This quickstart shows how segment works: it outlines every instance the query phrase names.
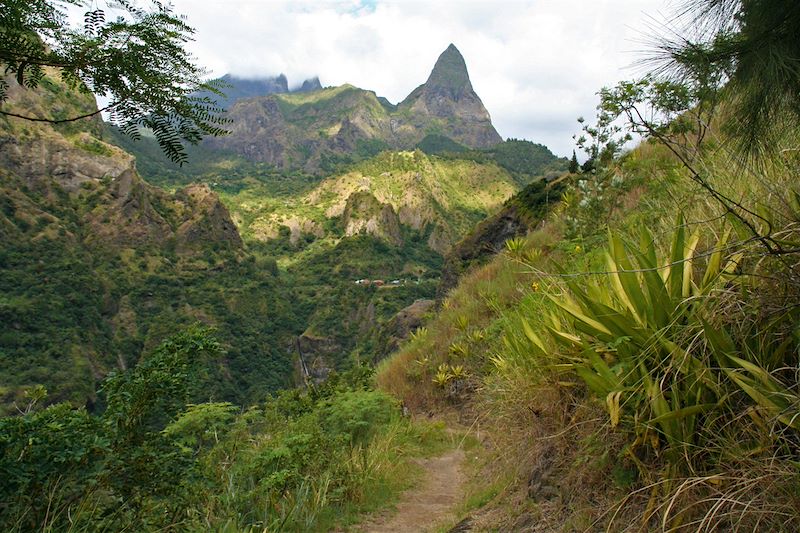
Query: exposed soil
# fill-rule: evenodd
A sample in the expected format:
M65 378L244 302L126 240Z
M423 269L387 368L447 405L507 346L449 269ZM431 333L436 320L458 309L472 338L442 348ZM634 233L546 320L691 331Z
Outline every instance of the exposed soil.
M462 468L465 457L463 449L456 449L438 457L416 460L416 463L424 469L423 480L419 485L405 492L397 506L397 512L391 515L381 516L361 525L358 531L365 533L413 533L429 531L449 517L455 504L460 501L465 480Z

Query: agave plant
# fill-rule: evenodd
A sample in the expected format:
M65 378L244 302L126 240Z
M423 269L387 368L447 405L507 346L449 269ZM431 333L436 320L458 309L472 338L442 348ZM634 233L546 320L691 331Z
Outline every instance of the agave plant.
M505 241L505 246L506 250L510 257L515 258L519 258L521 255L525 247L525 239L520 237L514 237Z
M467 346L460 342L453 342L449 347L449 351L450 355L454 357L460 358L467 357L469 350Z
M790 338L755 355L750 347L736 345L728 332L721 328L716 328L704 322L704 334L715 358L726 375L762 409L779 422L796 430L800 430L800 395L796 388L786 384L775 375L788 370L796 384L796 368L788 369L780 367L780 363L785 360L789 348L794 340ZM768 367L775 367L772 373Z
M476 329L469 332L466 337L468 342L472 344L476 344L482 342L485 337L485 332L480 329Z
M470 325L469 316L465 315L457 315L455 325L460 331L465 332L468 330Z
M695 440L698 421L702 413L717 406L726 393L720 385L721 374L712 370L703 354L688 348L691 338L703 329L701 314L696 312L720 276L734 269L740 255L723 262L723 249L728 237L727 232L706 256L705 268L700 272L697 248L700 239L699 232L687 237L683 222L679 218L668 257L659 259L652 235L646 228L642 228L638 244L627 244L614 234L609 234L609 247L606 255L607 275L601 282L581 285L573 281L568 283L570 296L549 297L566 315L568 326L555 320L549 329L556 341L569 348L572 368L590 389L605 399L612 426L627 418L633 422L641 442L650 441L653 430L667 442L667 455L676 460ZM534 332L528 332L534 343L544 349L544 344Z
M447 364L443 364L438 367L437 371L432 380L434 384L442 388L446 386L453 377Z
M461 365L458 365L449 367L449 372L452 379L460 380L466 378L468 374L464 367Z
M423 339L427 336L428 332L428 328L421 326L415 330L410 333L410 339L412 342L419 341Z

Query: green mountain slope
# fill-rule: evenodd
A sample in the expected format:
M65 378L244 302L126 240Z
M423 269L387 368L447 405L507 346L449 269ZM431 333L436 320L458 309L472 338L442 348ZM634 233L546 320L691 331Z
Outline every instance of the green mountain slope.
M157 146L149 139L133 142L110 131L111 139L137 152L137 165L149 181L171 189L196 181L206 184L221 196L241 234L248 250L260 257L275 258L288 285L296 289L294 308L303 327L299 351L323 368L345 368L357 357L373 358L373 346L395 314L419 299L434 298L442 265L442 255L480 221L500 208L508 197L537 174L561 167L562 162L541 146L521 141L509 141L512 145L504 149L435 156L418 151L395 152L387 151L371 157L354 155L360 162L336 165L341 169L323 178L296 171L281 171L266 163L251 162L233 153L190 148L191 162L181 169L158 157ZM400 282L382 289L354 285L360 279Z
M228 352L220 365L208 369L197 389L197 399L222 398L244 403L292 382L292 357L284 348L299 327L289 302L289 290L278 279L274 263L265 258L257 260L245 251L238 232L218 195L205 185L186 186L171 194L150 185L137 176L132 156L102 140L100 123L92 120L56 128L7 118L0 123L0 235L3 241L0 250L0 312L4 326L0 344L0 390L3 412L11 411L26 389L41 384L51 391L50 401L69 400L78 405L97 403L95 384L112 370L124 370L136 364L143 351L197 320L217 328ZM90 109L95 102L49 80L37 91L23 90L11 83L11 109L55 109L70 113L74 108Z
M282 226L289 229L292 244L306 237L321 239L327 237L336 239L364 233L380 237L397 245L403 242L401 227L427 236L427 246L441 254L477 222L495 210L518 189L506 170L494 164L461 159L446 160L416 152L386 152L357 164L345 173L328 177L307 192L293 197L272 195L268 185L248 187L235 194L222 194L245 238L267 241L278 237Z
M386 152L353 166L350 171L329 177L297 194L274 194L269 183L246 178L246 187L220 193L249 248L275 258L301 296L298 301L307 317L307 328L301 341L309 343L309 358L321 357L319 364L328 367L340 367L347 364L353 351L370 358L370 349L382 324L386 323L399 311L419 299L433 297L442 265L442 255L475 224L497 209L517 188L509 173L493 163L478 163L472 160L448 160L416 152ZM356 280L382 280L388 286L380 287L357 285Z
M229 109L228 115L232 120L230 136L206 140L207 146L230 151L253 161L270 163L284 169L304 169L311 172L330 170L341 157L347 159L354 155L371 155L385 148L411 149L431 134L445 136L460 144L473 148L487 148L502 140L493 127L488 113L471 86L464 59L454 46L450 45L438 59L427 82L415 90L397 107L372 92L347 85L298 94L277 94L239 101Z
M378 369L379 387L401 398L410 411L437 412L464 421L488 443L456 522L475 531L584 530L632 531L763 530L792 531L799 526L797 457L800 405L798 394L797 278L794 274L800 236L798 228L797 156L785 151L762 161L763 167L743 167L731 158L723 131L713 130L691 163L702 170L703 185L692 179L692 170L667 147L652 139L593 172L569 176L556 202L538 212L531 232L507 241L502 252L468 271L444 297L441 310ZM469 261L483 246L492 249L503 220L491 220L453 251ZM741 201L735 215L707 190ZM753 231L786 247L775 254ZM686 129L666 133L677 145ZM796 131L781 132L787 142L796 142Z

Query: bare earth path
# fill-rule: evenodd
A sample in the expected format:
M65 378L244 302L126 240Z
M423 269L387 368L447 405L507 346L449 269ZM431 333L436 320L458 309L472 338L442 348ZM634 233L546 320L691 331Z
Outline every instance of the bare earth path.
M424 469L423 480L420 485L405 492L397 506L397 513L387 517L378 517L362 525L359 531L367 533L414 533L428 531L448 517L455 504L459 502L462 494L462 488L465 478L462 469L465 453L459 448L438 457L416 460L417 464Z

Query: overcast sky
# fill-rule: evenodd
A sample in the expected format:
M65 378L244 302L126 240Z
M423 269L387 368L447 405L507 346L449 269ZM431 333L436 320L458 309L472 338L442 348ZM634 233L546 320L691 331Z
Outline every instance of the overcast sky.
M185 14L196 31L196 41L189 46L199 62L217 76L227 73L257 78L285 73L291 85L299 85L303 79L317 75L325 86L347 83L377 92L396 104L425 80L438 56L452 41L464 56L473 86L486 106L500 135L544 143L559 155L571 155L578 116L593 117L599 88L638 73L630 66L636 61L650 20L663 20L675 7L675 0L404 1L362 0L327 1L219 0L172 0L176 12Z

